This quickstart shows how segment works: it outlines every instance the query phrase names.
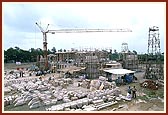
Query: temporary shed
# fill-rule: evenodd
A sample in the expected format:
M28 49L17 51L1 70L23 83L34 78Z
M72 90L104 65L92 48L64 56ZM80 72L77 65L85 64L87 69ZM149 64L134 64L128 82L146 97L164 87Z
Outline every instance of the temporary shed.
M107 73L107 76L110 82L112 80L118 79L119 76L131 73L135 73L136 72L131 70L125 69L108 69L103 71Z
M135 73L135 71L124 69L109 69L107 70L103 70L106 72L113 74L122 75L130 73Z

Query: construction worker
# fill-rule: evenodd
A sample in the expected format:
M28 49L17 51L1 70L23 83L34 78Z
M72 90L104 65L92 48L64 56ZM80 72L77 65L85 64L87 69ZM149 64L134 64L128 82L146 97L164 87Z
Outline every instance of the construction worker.
M131 87L129 85L128 89L128 93L131 94Z
M127 98L131 99L131 87L129 85L127 93Z
M136 98L136 92L137 90L135 86L132 88L132 98Z

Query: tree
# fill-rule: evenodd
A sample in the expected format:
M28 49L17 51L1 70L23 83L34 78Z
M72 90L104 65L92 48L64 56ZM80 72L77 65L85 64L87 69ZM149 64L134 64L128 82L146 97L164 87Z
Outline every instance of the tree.
M110 51L111 53L109 55L109 59L112 60L118 60L119 58L119 54L116 49L114 49L114 53L113 54L111 49Z
M54 46L51 50L54 55L56 52L56 48Z
M15 47L15 48L18 52L20 49L20 48L16 46Z
M117 54L117 50L115 48L114 50L114 54Z
M17 52L15 48L14 50L12 47L8 49L7 50L4 55L6 56L8 61L12 61L13 63L13 61L16 62L17 60L17 54L16 56Z
M60 52L62 52L62 49L59 49L61 50L57 50Z
M137 54L137 53L134 49L133 52L136 56Z
M12 62L20 61L21 62L34 62L38 61L36 60L38 55L43 55L43 53L42 49L38 48L36 49L32 48L27 51L19 48L19 47L12 48L12 47L8 49L5 51L4 49L4 61L5 63ZM50 50L49 53L51 53Z
M4 50L4 63L6 63L10 60L8 58L7 51Z
M112 53L112 49L110 49L110 53Z
M38 49L31 48L29 51L30 51L30 60L31 62L35 62L37 58L37 55L40 55L38 53Z
M48 54L52 54L52 53L48 48Z

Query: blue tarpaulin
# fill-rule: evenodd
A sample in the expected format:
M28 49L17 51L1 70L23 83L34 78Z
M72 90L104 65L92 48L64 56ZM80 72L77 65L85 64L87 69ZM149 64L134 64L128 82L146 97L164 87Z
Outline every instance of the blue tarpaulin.
M131 83L133 80L133 76L131 75L127 75L126 74L125 79L127 83Z

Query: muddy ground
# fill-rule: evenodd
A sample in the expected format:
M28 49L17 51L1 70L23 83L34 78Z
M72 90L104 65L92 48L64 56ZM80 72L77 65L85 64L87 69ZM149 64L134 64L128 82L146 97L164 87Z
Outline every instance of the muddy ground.
M119 86L120 89L123 95L126 95L127 93L127 89L130 84L131 87L136 86L137 90L137 98L130 101L119 101L119 103L110 107L108 107L102 110L103 111L164 111L164 102L165 104L164 96L165 98L164 91L164 87L161 87L157 90L152 90L140 87L140 83L144 81L143 76L144 76L144 72L138 72L140 73L135 73L135 75L138 79L137 82L125 85L123 85ZM5 64L4 66L4 70L15 70L18 68L26 67L30 67L33 63L25 63L27 64L17 65L17 66L14 64ZM8 106L3 109L9 111L22 111L20 110L26 111L30 111L28 107L26 105L18 107L13 108L13 106L11 105ZM30 110L33 111L43 111L46 109L43 107L41 107L36 109ZM74 85L73 85L69 87L70 91L72 89L74 89ZM56 74L53 74L52 73L52 77L54 75L55 75L56 77L60 75ZM44 76L46 77L51 76L51 74L47 74L49 75ZM76 88L75 90L80 90Z

